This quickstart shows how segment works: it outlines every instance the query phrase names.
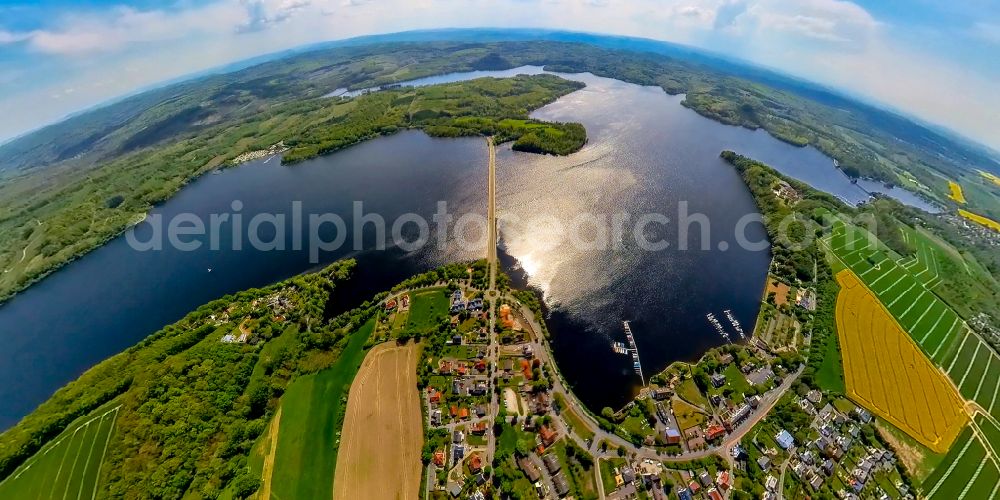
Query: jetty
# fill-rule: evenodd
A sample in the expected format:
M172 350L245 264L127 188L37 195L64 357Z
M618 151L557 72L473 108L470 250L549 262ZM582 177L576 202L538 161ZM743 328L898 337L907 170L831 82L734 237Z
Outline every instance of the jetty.
M626 348L624 343L616 341L612 343L612 348L615 353L620 354L628 354L628 349Z
M630 347L626 350L631 352L633 363L634 372L639 375L642 382L643 388L646 385L641 366L638 350L628 321L623 321L623 324L627 340Z
M723 312L736 331L739 335L741 339L745 340L745 335L740 323L735 317L731 311L728 309Z
M713 313L707 313L706 317L710 323L714 326L717 331L727 342L732 342L728 334L723 327L720 321L715 317Z

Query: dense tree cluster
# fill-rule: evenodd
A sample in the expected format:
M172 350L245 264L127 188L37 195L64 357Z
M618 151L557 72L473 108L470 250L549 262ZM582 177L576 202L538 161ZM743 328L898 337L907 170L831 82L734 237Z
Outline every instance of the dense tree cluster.
M407 128L419 128L436 137L495 136L497 142L515 141L514 149L538 153L568 154L580 149L586 141L586 132L582 125L573 123L551 123L529 119L527 113L583 86L582 84L543 74L502 79L488 78L434 86L385 90L358 97L348 103L339 103L342 107L350 105L351 109L284 142L292 148L283 157L283 163L293 163L331 152L376 136L388 134ZM323 102L332 108L339 104L326 98Z
M782 176L768 166L730 151L725 151L720 155L740 172L751 191L765 222L771 240L774 259L771 270L774 275L791 284L798 284L815 288L817 295L817 309L804 327L811 331L810 357L801 378L805 383L812 384L814 375L824 360L829 342L837 342L835 318L836 296L839 290L823 251L817 243L829 221L826 215L836 213L854 215L856 211L827 194L819 192L803 184ZM790 184L801 195L801 199L792 206L774 194L773 187L779 180ZM781 234L782 221L791 220L803 221L797 232L794 224L790 224L789 234ZM809 241L805 248L791 244ZM813 234L808 234L806 228L812 228ZM696 377L696 382L706 383ZM797 311L799 315L804 315L804 311ZM803 316L800 321L808 319Z
M301 275L268 287L248 290L208 303L176 323L162 329L122 353L104 361L62 389L12 429L0 436L0 477L4 477L77 418L110 401L121 405L102 469L101 493L110 497L129 497L139 492L145 498L217 497L228 488L237 498L256 491L260 479L247 474L247 457L253 444L266 427L286 386L298 375L321 369L333 362L348 333L378 310L377 299L326 322L322 310L339 283L348 279L355 263L350 260L334 264L318 273ZM246 343L220 341L226 333L241 332L245 327L251 334ZM277 313L271 307L278 296L289 305ZM280 337L273 348L269 344Z
M741 173L755 200L762 215L772 246L773 262L771 271L782 280L791 283L817 283L823 273L829 275L823 252L818 246L817 241L828 221L824 219L825 214L841 213L850 215L855 211L830 195L816 191L802 183L782 176L768 166L730 151L725 151L720 155ZM778 182L786 182L801 195L801 199L793 204L785 201L774 194L774 189Z
M430 286L438 283L459 280L471 279L471 286L480 289L486 289L488 285L488 265L485 259L472 262L462 262L447 264L436 269L408 278L394 287L391 291L396 292L402 290Z
M945 194L940 172L958 174L994 162L977 150L963 146L904 118L773 74L686 54L682 59L649 52L611 50L584 44L541 41L536 42L377 44L306 52L227 74L213 75L144 93L50 126L0 147L6 162L24 174L0 185L0 211L10 215L0 219L0 267L9 271L0 276L1 300L120 233L154 205L166 199L197 176L225 165L239 154L286 141L296 144L285 160L296 161L406 127L420 128L439 136L501 134L501 119L525 120L514 128L515 149L563 154L580 147L586 139L577 125L532 123L526 113L553 98L534 91L514 97L500 93L478 100L497 101L490 106L431 90L395 89L345 101L319 97L336 88L360 89L449 72L541 65L552 71L587 72L643 85L658 85L670 94L686 94L683 104L705 116L728 123L765 129L778 138L797 145L809 144L839 160L845 172L901 185L900 171L928 188L924 193L943 201ZM983 206L983 213L1000 217L1000 206ZM47 164L63 168L36 168Z

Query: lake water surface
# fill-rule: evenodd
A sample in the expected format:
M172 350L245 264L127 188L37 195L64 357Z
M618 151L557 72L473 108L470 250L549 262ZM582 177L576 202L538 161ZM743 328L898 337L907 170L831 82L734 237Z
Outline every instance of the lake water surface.
M631 320L647 377L677 359L691 359L722 341L704 317L730 308L748 331L753 327L769 260L769 251L740 249L733 239L739 219L757 210L736 172L717 157L726 148L768 163L786 173L856 204L868 195L831 166L831 160L812 148L795 148L759 131L721 125L679 105L682 96L668 96L661 90L583 74L562 76L587 82L587 87L535 112L536 118L584 122L591 140L583 150L567 157L530 155L501 147L498 153L498 208L502 242L511 270L525 272L527 282L545 292L557 363L583 400L597 410L627 402L639 385L628 358L612 353L610 342L624 339L620 321ZM364 251L353 251L353 227L349 227L345 249L323 254L320 264L311 263L306 251L234 251L224 231L220 249L134 251L121 236L38 283L0 307L0 381L0 429L10 427L60 387L102 359L120 351L207 301L245 288L265 285L351 255L360 259L358 277L339 291L346 309L410 275L453 260L479 258L485 251L452 244L407 253L397 248L377 251L370 226L362 236ZM153 212L167 218L184 212L201 216L232 211L232 201L240 200L243 214L290 212L292 201L301 201L305 213L337 213L350 222L353 201L363 201L365 213L378 213L388 221L408 211L430 218L439 200L447 202L451 214L485 214L486 148L482 139L432 139L419 132L402 132L287 168L263 159L198 179ZM704 213L710 221L711 250L700 250L692 235L692 250L678 250L678 225L652 225L643 236L675 243L663 251L647 252L625 237L616 245L590 249L558 241L544 226L517 223L542 216L568 223L580 212L600 217L662 213L674 220L683 201L690 213ZM489 75L481 72L433 77L416 83L431 84ZM766 234L760 224L750 224L745 231L748 240L762 240ZM134 230L140 240L148 236L150 228L143 223ZM542 70L530 67L501 72L502 76Z

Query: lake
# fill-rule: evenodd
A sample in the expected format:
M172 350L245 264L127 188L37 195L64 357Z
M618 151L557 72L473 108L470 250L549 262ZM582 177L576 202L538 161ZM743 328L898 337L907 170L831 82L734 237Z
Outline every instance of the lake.
M717 157L721 149L731 149L770 164L788 174L856 204L868 195L831 166L831 160L812 148L796 148L763 132L722 125L679 105L683 96L668 96L660 90L584 74L563 76L584 81L587 87L535 112L537 118L583 122L591 139L582 151L564 158L513 152L507 144L498 149L498 213L507 268L545 293L557 363L584 402L599 411L602 406L621 406L639 386L628 359L611 351L611 341L625 341L620 321L631 320L647 378L674 360L691 359L723 341L704 317L730 308L749 332L756 316L769 260L769 250L744 250L731 242L739 219L756 212L751 197L736 172ZM0 327L6 347L0 353L0 428L8 428L81 372L212 299L243 289L268 284L346 257L359 258L357 278L337 291L341 308L347 308L413 274L453 260L481 258L486 249L468 248L454 242L410 252L394 247L375 251L375 230L367 225L357 239L349 224L343 250L322 253L319 262L311 262L307 251L232 250L231 235L223 231L218 251L205 245L196 250L135 251L122 236L72 263L0 306ZM290 214L293 201L301 202L304 213L335 213L350 221L354 201L364 201L364 213L377 213L390 221L408 212L430 219L439 201L447 202L450 213L485 215L486 149L483 139L433 139L413 130L364 143L331 155L283 168L277 160L259 160L197 179L149 215L170 218L186 212L207 220L211 214L230 212L236 199L247 218L257 213ZM710 221L711 250L681 250L675 245L660 251L642 251L631 237L599 248L559 241L544 225L523 224L540 216L567 223L582 212L599 219L625 213L633 219L659 212L674 220L683 201L690 213L704 213ZM677 224L653 224L640 234L651 241L679 241ZM478 72L421 79L428 84L490 75ZM746 227L747 239L761 241L766 233L758 223ZM150 236L151 226L141 223L133 232L141 242ZM499 73L540 72L542 68L526 67Z
M231 233L223 230L218 252L206 247L186 253L168 246L162 251L136 252L122 236L39 282L0 307L0 332L4 332L5 347L0 353L0 399L0 427L9 427L61 386L101 360L128 347L208 301L239 290L268 284L346 257L357 257L360 263L357 279L337 292L341 295L357 294L358 300L344 304L348 308L412 275L450 260L480 258L457 249L408 253L392 248L385 251L354 252L352 230L344 250L322 254L321 264L311 264L307 251L276 251L232 250ZM337 213L349 220L354 200L363 200L365 213L379 213L389 220L409 211L430 216L438 200L445 200L458 211L486 213L486 199L480 195L485 182L487 151L483 139L441 140L413 131L369 141L344 151L292 167L281 167L278 161L259 160L197 179L152 213L168 219L184 212L207 218L210 214L230 212L233 200L243 203L242 214L267 213L290 214L292 200L302 201L304 213ZM142 223L135 230L138 241L147 241L152 228ZM375 247L374 229L370 225L363 235L368 248Z

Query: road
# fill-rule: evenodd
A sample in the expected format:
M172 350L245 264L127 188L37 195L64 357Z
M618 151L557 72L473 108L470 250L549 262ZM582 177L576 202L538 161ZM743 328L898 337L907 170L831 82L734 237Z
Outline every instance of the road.
M487 137L488 157L488 171L487 190L488 204L487 227L487 246L485 251L489 275L489 286L485 293L489 304L489 320L487 357L488 361L488 376L490 396L488 419L490 427L499 413L499 396L496 391L499 353L499 343L495 332L496 316L496 301L499 295L496 288L497 258L497 240L495 208L495 183L496 158L495 145L492 137ZM495 455L496 445L496 439L493 431L486 432L487 441L484 459L484 464L492 464ZM424 493L424 498L428 498L433 479L433 466L428 466L426 472L428 476ZM443 427L450 433L457 427L465 424L453 423ZM412 290L404 290L396 294L408 293Z
M792 457L795 453L795 448L791 448L789 451L789 457L783 462L781 466L777 490L777 500L785 500L783 495L785 480L785 474Z
M601 472L600 461L603 457L595 457L594 462L595 479L595 483L597 487L599 498L600 500L604 500L606 497L606 493L604 488L603 479Z
M496 149L492 137L487 137L488 153L488 186L487 228L488 232L486 255L489 271L489 286L487 293L490 307L489 320L489 347L491 391L490 415L494 420L499 413L499 396L496 392L499 361L499 342L495 333L496 315L496 302L499 297L499 293L496 287L496 277L498 270L497 248L498 242L498 229L496 219ZM571 432L562 418L557 418L553 420L559 433L567 436L584 449L588 448L587 443L576 434ZM488 457L491 463L495 452L495 437L491 431L488 435ZM536 352L544 353L542 360L555 369L554 365L547 352L541 345L535 345ZM604 498L603 485L600 478L599 467L595 467L596 479L600 493L600 498ZM544 477L548 491L555 491L550 476L546 471ZM535 457L531 458L542 471L546 470L541 461ZM541 331L536 322L533 327L540 337Z
M763 396L757 410L731 433L727 435L720 445L700 451L684 453L673 457L661 456L654 450L646 448L636 449L632 443L614 434L603 431L585 407L567 387L558 372L546 340L540 338L539 343L535 350L538 356L558 374L552 379L553 392L558 392L563 395L568 405L577 415L581 417L595 435L590 451L596 455L610 457L618 455L600 452L598 445L602 439L616 446L624 447L634 453L637 458L648 458L664 462L678 462L702 458L715 454L731 459L730 451L759 421L765 417L801 374L805 365L784 379L782 385ZM522 307L522 313L537 332L541 332L539 323L530 310Z
M496 207L495 203L496 183L496 149L492 137L488 137L487 142L489 155L488 164L488 200L487 227L488 231L487 252L487 260L490 270L489 290L491 295L495 296L496 292L496 286L495 282L497 263L497 240Z
M489 287L487 291L487 296L489 303L489 346L487 350L489 360L488 364L489 376L489 388L491 396L489 410L490 422L494 421L499 413L499 395L496 389L497 383L499 352L499 343L495 332L496 316L496 301L498 294L496 288L497 258L497 243L495 205L495 180L496 160L495 145L492 137L487 137L488 155L488 202L487 229L488 233L486 255L489 271ZM487 440L486 463L492 463L495 455L496 439L492 431L487 433Z
M521 312L536 334L534 351L543 363L547 364L555 375L552 379L552 392L562 394L569 409L578 415L595 435L589 446L576 432L571 432L564 418L560 416L554 419L556 428L594 456L596 481L601 499L605 494L600 475L599 460L617 457L617 453L600 451L599 442L606 441L617 447L623 447L636 459L650 459L666 463L687 461L718 454L732 462L731 450L758 422L766 416L802 373L804 364L794 373L786 377L781 386L763 396L756 412L726 437L720 445L707 449L671 457L662 456L651 448L637 448L631 443L616 435L602 430L593 417L567 386L551 354L551 348L544 336L539 320L531 311L522 305ZM487 242L486 255L489 271L489 287L485 294L489 304L489 345L488 350L490 390L491 398L489 410L490 419L494 421L500 411L499 396L496 390L498 373L499 345L495 330L496 320L496 303L500 296L495 284L498 270L497 246L498 240L496 214L496 151L492 136L487 138L488 155L487 208ZM492 463L495 453L495 437L492 432L487 432L486 463Z

